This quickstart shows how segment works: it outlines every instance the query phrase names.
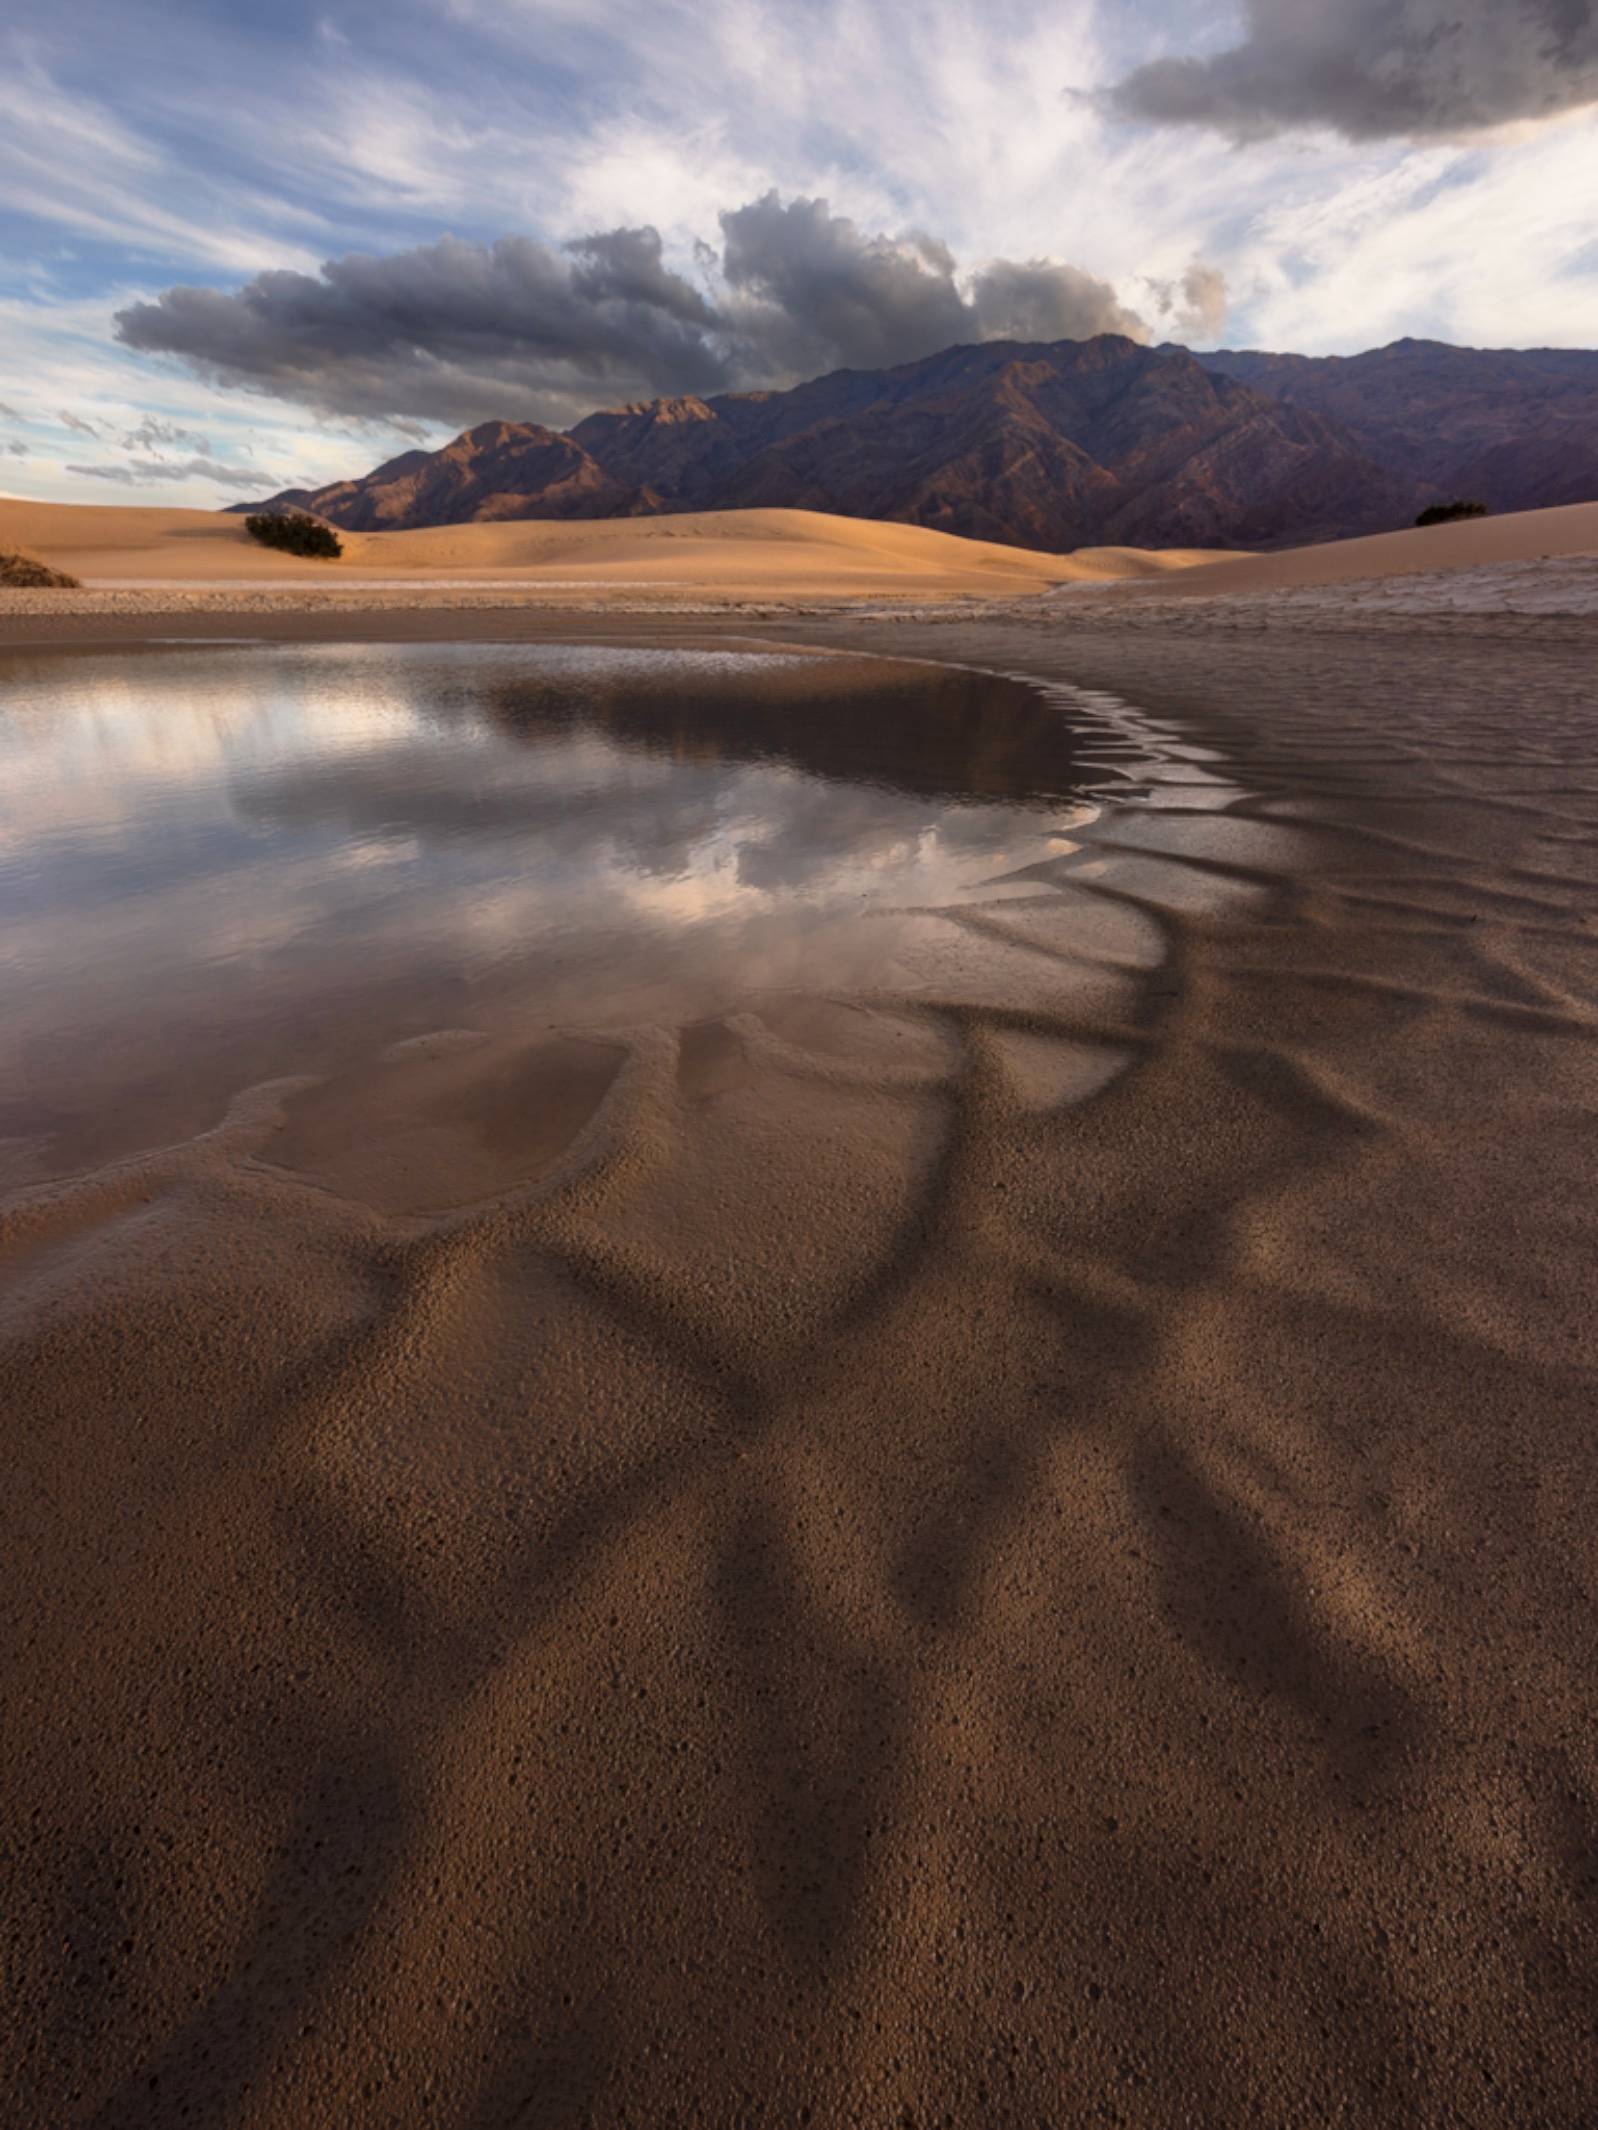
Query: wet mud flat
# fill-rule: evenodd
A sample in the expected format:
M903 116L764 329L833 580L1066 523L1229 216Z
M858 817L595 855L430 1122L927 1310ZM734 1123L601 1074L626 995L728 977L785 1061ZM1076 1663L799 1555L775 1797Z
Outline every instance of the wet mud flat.
M363 763L279 746L184 782L150 909L190 940L254 907L256 938L209 936L198 969L144 964L112 1031L52 1030L47 982L9 1070L1 1368L11 1429L4 1735L11 2092L19 2121L597 2123L1583 2122L1593 2113L1594 1107L1598 1100L1598 705L1581 645L1303 638L1262 645L1166 630L1063 636L997 621L954 628L828 624L817 640L1039 681L1014 698L946 696L939 745L888 744L800 671L767 728L697 678L676 705L547 710L493 722L481 673L454 708L378 705L356 659L320 676ZM97 903L47 898L25 966L96 968L93 910L128 908L115 822L45 816L57 755L28 833ZM239 835L294 840L298 902L252 892ZM137 1006L153 989L190 1011L178 1086ZM243 976L215 1041L199 1041L205 986ZM283 1007L256 1025L236 1002L266 984ZM423 892L348 886L387 868Z

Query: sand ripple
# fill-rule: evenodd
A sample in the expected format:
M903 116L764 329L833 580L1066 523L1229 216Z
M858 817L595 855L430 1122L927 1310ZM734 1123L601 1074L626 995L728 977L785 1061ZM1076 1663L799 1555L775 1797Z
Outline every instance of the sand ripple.
M7 1200L0 1218L11 1464L4 1744L12 2107L22 2122L605 2124L1371 2121L1577 2124L1592 2117L1593 1316L1598 808L1585 658L1365 642L1289 654L1209 636L1079 637L1048 655L994 623L923 647L1081 682L1104 768L1153 767L1043 862L919 923L893 980L869 996L763 1002L712 1026L574 1030L560 1124L507 1180L458 1202L387 1196L348 1148L352 1112L299 1081L250 1091L207 1136ZM447 1040L373 1070L454 1075L462 1101L498 1052Z

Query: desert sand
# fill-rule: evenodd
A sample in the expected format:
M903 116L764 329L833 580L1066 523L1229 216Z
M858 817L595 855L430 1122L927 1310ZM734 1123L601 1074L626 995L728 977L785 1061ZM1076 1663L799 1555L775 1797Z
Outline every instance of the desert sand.
M1451 627L1367 629L1353 605L1254 635L1151 608L1131 627L1087 592L1080 613L739 623L740 638L959 661L1088 689L1093 716L1160 734L1164 768L981 914L996 955L1037 939L1027 906L1075 893L1156 934L1158 955L1060 952L1052 1011L896 999L878 1057L846 1059L821 1029L643 1027L564 1158L475 1205L398 1216L307 1172L295 1087L246 1092L211 1134L16 1194L0 1213L8 1463L3 1707L9 2107L17 2124L853 2125L1587 2125L1598 2115L1593 1857L1598 1824L1598 1445L1597 623L1487 617L1463 656ZM1086 1047L1127 1061L1091 1099L1061 1099L1049 1062ZM1504 521L1394 537L1513 566ZM370 612L359 634L494 630L505 618ZM215 633L215 613L84 621L84 632ZM576 613L524 622L580 641L622 626ZM262 632L349 633L351 622L277 614ZM444 1054L451 1099L471 1102L470 1050ZM346 1148L361 1126L344 1095L326 1128ZM1542 513L1594 545L1594 515Z
M337 563L309 562L260 547L233 516L207 512L30 503L0 497L0 546L18 547L83 580L82 591L0 592L0 620L201 612L349 615L370 609L462 614L531 608L618 612L812 611L863 604L898 609L1048 602L1049 620L1075 627L1100 602L1145 627L1170 599L1267 621L1298 609L1342 623L1433 608L1535 610L1539 603L1584 610L1598 594L1598 502L1257 555L1211 550L1086 549L1055 557L904 526L798 511L748 511L571 523L520 521L344 537L346 553Z
M806 511L756 510L586 522L512 521L371 534L343 533L344 555L335 563L305 561L264 548L247 534L239 516L199 511L32 503L0 497L0 544L24 549L96 587L221 585L306 588L320 595L352 587L414 587L419 578L446 584L506 585L557 597L663 592L730 599L1009 596L1057 583L1160 574L1214 562L1212 550L1095 549L1059 558L925 530Z
M1165 590L1188 588L1216 597L1345 585L1359 580L1386 580L1420 574L1528 564L1565 557L1598 555L1598 501L1399 531L1273 553L1218 559L1215 568L1181 587L1172 579L1161 580Z

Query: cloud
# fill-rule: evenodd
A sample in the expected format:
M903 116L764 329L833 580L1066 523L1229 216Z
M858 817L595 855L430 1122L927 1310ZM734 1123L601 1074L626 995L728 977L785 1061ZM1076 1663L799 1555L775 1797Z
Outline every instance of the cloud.
M902 363L956 343L999 338L1083 338L1104 330L1147 335L1108 284L1058 260L990 261L964 292L950 247L921 230L890 237L867 232L817 197L784 201L774 191L721 217L722 249L697 248L712 294L669 265L658 230L632 225L583 236L559 247L511 235L484 246L454 238L387 256L354 255L327 262L316 276L281 270L260 274L234 293L180 286L117 313L117 336L127 348L174 357L204 378L355 418L468 424L494 417L566 422L605 401L788 383L828 368Z
M453 238L387 256L353 255L327 262L316 275L283 269L258 275L235 293L183 286L117 313L117 338L129 348L175 356L206 378L357 418L409 417L449 423L505 417L542 419L588 408L596 394L712 390L726 381L726 362L696 318L697 290L662 265L660 238L653 230L618 230L582 240L567 251L514 235L484 246Z
M903 363L956 343L999 339L1052 340L1115 332L1147 338L1142 321L1120 305L1110 285L1063 261L995 259L975 275L968 298L960 292L957 260L944 242L918 230L894 238L866 234L848 217L832 214L825 199L783 201L775 192L720 218L724 239L722 272L741 307L729 311L750 368L798 372L834 365L870 367Z
M780 371L822 366L870 367L900 363L975 335L973 313L956 288L954 255L933 237L915 231L896 238L865 235L850 218L832 213L824 199L796 199L784 204L775 192L719 217L724 241L721 270L734 297L737 329L757 369L764 360Z
M60 424L70 431L92 440L98 440L103 433L101 426L88 418L65 409L57 411Z
M146 38L130 69L111 70L104 97L68 89L51 75L35 56L50 27L41 21L11 36L0 53L0 202L7 213L53 224L137 255L201 260L234 271L304 259L303 248L256 226L257 220L300 222L303 214L253 186L213 179L206 163L223 160L219 154L181 170L165 145L118 116L137 95L131 75L154 49ZM92 64L97 41L77 19L62 16L73 72Z
M1169 317L1174 331L1184 338L1203 340L1219 337L1229 311L1229 294L1226 276L1220 269L1195 258L1178 281L1150 281L1150 287L1162 317Z
M1231 274L1249 288L1246 346L1344 354L1412 333L1478 347L1598 346L1598 276L1571 277L1569 267L1589 231L1594 129L1585 123L1544 128L1488 156L1441 145L1411 149L1382 170L1326 171L1317 195L1289 192L1257 221Z
M1244 141L1302 127L1330 127L1354 140L1447 135L1554 115L1598 102L1598 8L1589 0L1253 0L1246 0L1244 41L1209 57L1164 57L1134 69L1108 93L1108 107L1119 115L1158 122L1213 127Z
M977 338L1040 341L1089 338L1102 333L1117 333L1139 340L1148 338L1146 325L1136 314L1121 305L1112 286L1074 266L1039 258L1023 263L998 259L976 276L972 302L981 328Z
M206 459L214 457L209 439L200 433L163 420L148 413L143 415L135 428L125 433L120 440L126 450L150 452L158 456L167 450L175 448L191 451Z
M185 460L142 458L123 461L69 464L64 470L72 475L108 481L127 486L202 478L227 488L254 491L281 486L276 477L255 467L229 465L208 456L195 456Z
M571 280L574 293L582 300L598 304L615 301L647 306L690 326L713 325L714 316L702 293L663 264L663 244L658 230L645 226L591 234L568 242L563 248L577 263Z
M19 458L24 458L31 455L29 446L18 440L10 440L2 447L9 455Z

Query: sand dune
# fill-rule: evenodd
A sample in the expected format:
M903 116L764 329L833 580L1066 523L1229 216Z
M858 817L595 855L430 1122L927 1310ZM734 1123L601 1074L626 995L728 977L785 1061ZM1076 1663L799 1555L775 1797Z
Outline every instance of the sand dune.
M1217 559L1201 550L1088 549L1069 556L1051 556L902 525L794 510L755 510L585 522L512 521L344 536L345 556L336 564L305 561L264 548L250 538L238 517L205 511L37 503L0 498L0 544L16 545L82 578L88 586L302 585L325 593L362 582L523 584L567 598L653 590L762 599L804 598L1017 596L1058 583L1168 574Z
M1598 501L1376 535L1273 553L1218 559L1212 568L1176 581L1169 572L1161 578L1161 590L1213 596L1296 590L1376 579L1598 554Z
M275 595L296 589L355 600L432 589L447 599L497 603L516 591L541 604L592 606L750 602L786 604L860 600L1007 600L1105 587L1142 601L1159 592L1212 597L1288 592L1598 554L1598 502L1263 554L1101 547L1048 556L905 525L791 510L755 510L585 522L512 521L344 536L345 555L337 564L310 562L262 548L226 513L136 507L47 504L0 498L0 544L20 547L82 579L90 599L117 592L180 594L184 603L232 590ZM52 612L71 611L55 593Z

